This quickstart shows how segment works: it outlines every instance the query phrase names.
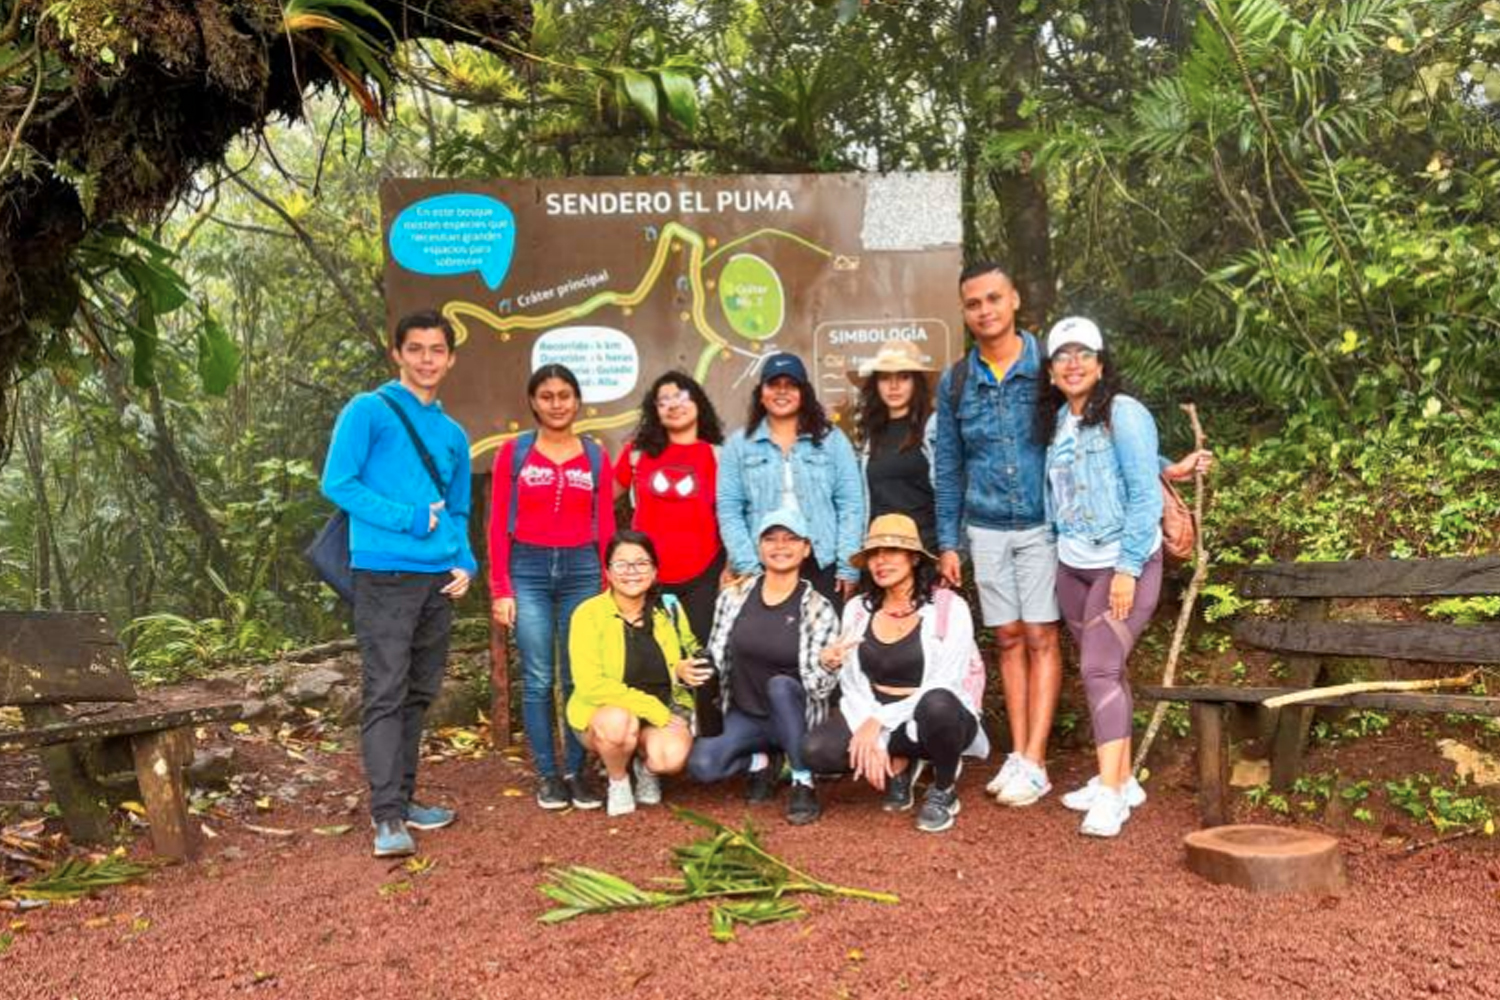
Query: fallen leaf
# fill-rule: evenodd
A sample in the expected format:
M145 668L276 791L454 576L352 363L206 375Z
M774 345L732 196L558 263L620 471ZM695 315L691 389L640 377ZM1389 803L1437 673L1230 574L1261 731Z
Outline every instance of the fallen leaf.
M131 933L135 935L141 934L150 928L151 924L150 918L141 917L137 917L132 921L131 928Z
M523 797L525 793L522 789L513 787L507 787L502 792L502 797L515 798Z
M263 796L255 800L255 807L259 810L264 812L273 809L271 796Z
M205 823L200 823L200 829L207 838L212 839L218 838L219 834Z
M312 832L322 836L339 836L347 833L352 829L352 825L348 824L335 825L314 827Z
M113 922L111 917L104 916L85 919L83 926L89 929L96 929L110 925Z
M291 829L261 826L247 823L244 827L250 831L267 836L282 838L288 838L296 835L296 831Z
M230 725L230 732L237 734L246 734L251 731L251 727L248 723L242 722L235 722Z
M865 958L865 954L861 948L850 948L847 954L848 960L852 962L862 962Z
M128 813L139 816L144 816L146 811L142 804L132 800L121 802L119 807Z
M413 883L409 880L403 880L382 884L378 890L379 894L383 897L387 897L408 892L413 888Z
M427 873L436 867L436 861L424 856L417 855L406 860L402 867L411 874L418 875Z

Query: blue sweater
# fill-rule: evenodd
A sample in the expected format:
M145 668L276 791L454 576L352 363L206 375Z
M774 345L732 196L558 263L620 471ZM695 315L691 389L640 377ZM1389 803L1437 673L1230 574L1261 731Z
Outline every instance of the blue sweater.
M475 576L479 569L469 543L467 525L471 499L468 440L461 426L446 415L436 400L426 406L398 381L388 382L378 390L401 406L436 463L440 477L449 484L446 497L441 498L397 414L373 392L358 395L347 404L335 424L322 479L323 494L350 516L351 565L358 570L446 573L458 567ZM435 530L429 531L429 504L445 499Z

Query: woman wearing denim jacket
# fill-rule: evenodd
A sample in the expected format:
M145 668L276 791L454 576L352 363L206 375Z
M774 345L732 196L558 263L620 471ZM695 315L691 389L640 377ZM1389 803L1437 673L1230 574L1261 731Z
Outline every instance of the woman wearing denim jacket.
M810 384L802 361L794 355L778 352L765 360L745 428L732 436L721 452L716 506L721 536L729 557L729 568L737 579L755 572L759 564L754 528L766 514L779 509L798 510L807 522L813 549L801 575L838 607L860 577L849 560L860 544L866 518L864 492L858 459L847 437L829 421Z
M1057 323L1048 335L1047 348L1052 386L1046 405L1056 413L1046 440L1046 512L1058 535L1057 595L1062 616L1079 649L1081 673L1091 715L1099 772L1086 786L1063 797L1064 806L1085 812L1080 831L1089 836L1114 837L1146 796L1130 773L1132 706L1126 660L1157 606L1162 579L1160 474L1181 479L1212 461L1207 452L1195 452L1164 470L1158 458L1158 433L1150 412L1137 400L1121 393L1118 375L1096 323L1072 316Z

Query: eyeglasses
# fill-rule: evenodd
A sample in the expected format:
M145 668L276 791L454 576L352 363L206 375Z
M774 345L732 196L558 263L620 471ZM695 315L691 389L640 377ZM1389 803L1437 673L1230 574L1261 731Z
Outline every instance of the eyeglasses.
M1094 350L1085 348L1080 349L1059 351L1052 355L1052 363L1056 365L1081 364L1096 361L1099 353Z
M668 410L676 406L685 406L692 402L692 395L685 390L680 390L674 393L660 396L655 401L656 408L660 410Z
M650 560L644 560L629 561L619 560L610 562L608 566L609 570L618 575L639 575L651 572L656 568Z

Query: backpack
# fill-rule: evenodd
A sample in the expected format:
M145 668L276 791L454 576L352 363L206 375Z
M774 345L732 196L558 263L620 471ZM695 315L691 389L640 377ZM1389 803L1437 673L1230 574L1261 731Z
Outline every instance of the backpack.
M516 439L511 464L511 492L508 513L507 533L513 536L516 526L518 499L517 495L519 475L535 442L536 434L534 430L523 433ZM594 485L590 521L591 539L596 540L598 494L603 485L603 448L589 436L582 436L581 440L589 463Z

